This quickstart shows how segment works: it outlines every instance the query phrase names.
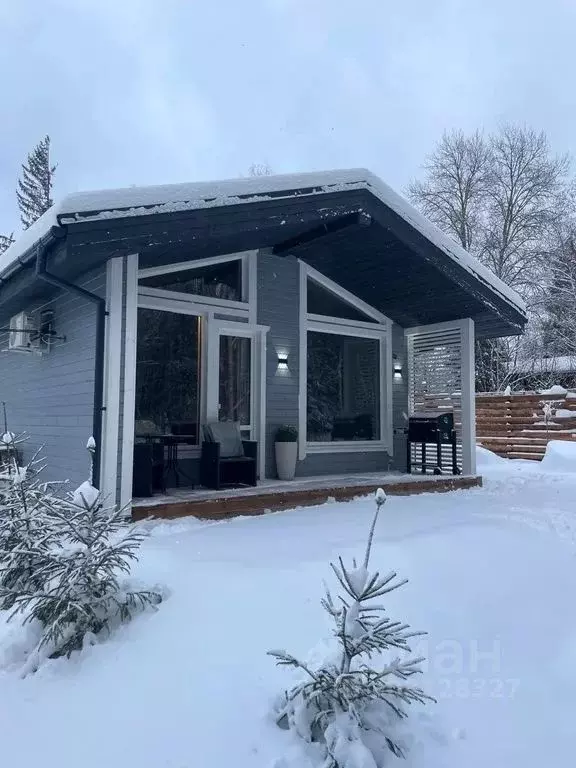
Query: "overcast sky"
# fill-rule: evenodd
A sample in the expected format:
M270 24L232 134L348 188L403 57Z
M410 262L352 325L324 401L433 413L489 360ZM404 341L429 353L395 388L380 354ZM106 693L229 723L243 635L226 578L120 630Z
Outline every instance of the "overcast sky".
M26 153L47 132L52 138L54 161L58 162L55 197L76 190L235 177L245 173L252 162L267 162L277 172L367 166L401 191L445 128L488 129L506 119L546 130L555 149L576 154L576 93L575 80L576 0L406 0L397 3L386 0L0 0L0 100L2 113L0 151L0 233L20 229L13 189Z

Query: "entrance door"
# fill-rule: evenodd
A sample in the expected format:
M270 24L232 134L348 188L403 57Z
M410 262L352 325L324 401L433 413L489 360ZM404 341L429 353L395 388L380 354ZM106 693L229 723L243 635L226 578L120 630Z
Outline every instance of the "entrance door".
M222 331L219 335L218 366L218 420L239 422L244 439L252 439L254 415L253 410L254 375L253 364L254 352L253 348L254 340L251 336L241 336L229 334Z
M223 321L212 320L208 323L206 417L207 421L233 421L239 423L243 438L258 441L259 477L264 477L265 443L265 353L266 327Z

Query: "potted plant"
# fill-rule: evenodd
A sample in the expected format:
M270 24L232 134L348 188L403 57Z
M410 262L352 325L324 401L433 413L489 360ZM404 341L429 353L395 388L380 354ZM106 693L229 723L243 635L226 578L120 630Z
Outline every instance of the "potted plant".
M275 440L275 453L278 478L284 480L292 480L295 474L298 446L298 431L294 426L286 425L282 425L277 429Z

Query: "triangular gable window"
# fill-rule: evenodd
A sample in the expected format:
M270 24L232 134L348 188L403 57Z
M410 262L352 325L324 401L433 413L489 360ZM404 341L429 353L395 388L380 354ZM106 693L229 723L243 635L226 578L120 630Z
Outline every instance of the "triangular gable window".
M307 310L309 314L313 314L343 319L372 323L378 323L378 321L355 307L347 301L313 280L309 278L307 284Z

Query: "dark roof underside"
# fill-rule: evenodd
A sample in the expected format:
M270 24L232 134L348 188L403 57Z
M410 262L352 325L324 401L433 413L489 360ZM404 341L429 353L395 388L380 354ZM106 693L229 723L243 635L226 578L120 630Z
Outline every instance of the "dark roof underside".
M452 260L367 191L359 189L318 195L256 201L245 204L208 208L185 212L82 221L69 225L65 249L61 247L49 265L52 270L70 279L78 276L115 255L138 251L142 267L193 259L257 248L270 248L303 235L301 244L295 243L286 254L286 258L300 258L404 327L440 322L466 317L474 318L478 336L500 336L520 333L525 323L524 316L488 285ZM28 268L0 288L0 302L16 310L24 296L40 295L45 287L31 282L32 270ZM320 224L334 221L361 210L373 218L369 227L356 223L307 242L305 235Z

